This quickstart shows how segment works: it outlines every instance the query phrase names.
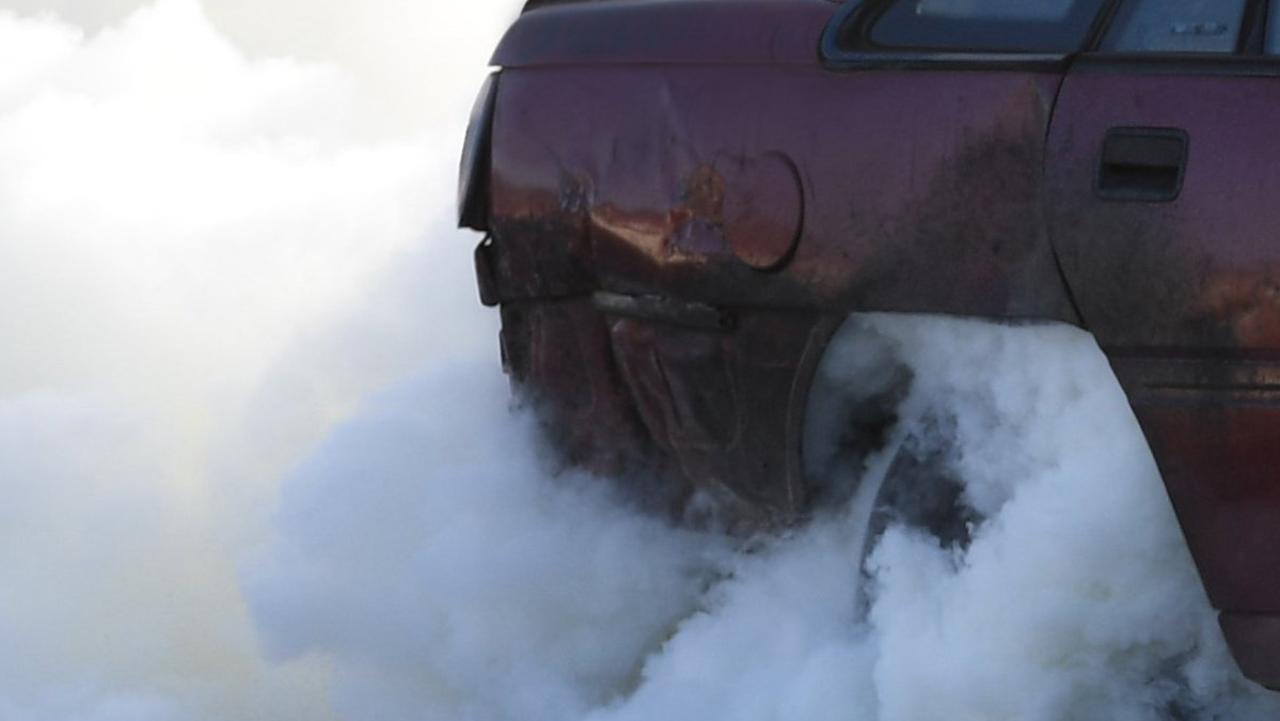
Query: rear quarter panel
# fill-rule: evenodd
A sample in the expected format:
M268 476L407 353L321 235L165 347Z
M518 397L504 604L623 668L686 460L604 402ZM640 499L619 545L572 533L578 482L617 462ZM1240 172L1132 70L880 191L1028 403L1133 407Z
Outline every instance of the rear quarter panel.
M492 213L504 292L510 299L582 293L601 288L627 293L660 293L725 305L811 307L845 311L904 311L1076 321L1044 232L1043 149L1057 76L1016 72L912 71L832 72L814 61L804 65L730 64L515 68L504 71L493 134ZM788 167L792 178L771 190L778 193L798 192L801 214L794 251L782 264L763 273L737 258L724 234L724 208L737 194L771 192L759 187L760 167Z

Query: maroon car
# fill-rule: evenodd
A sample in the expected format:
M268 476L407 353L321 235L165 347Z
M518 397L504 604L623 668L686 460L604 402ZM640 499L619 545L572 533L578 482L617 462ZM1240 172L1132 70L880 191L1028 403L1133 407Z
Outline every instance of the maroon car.
M487 232L475 256L483 301L502 307L502 354L509 373L543 411L570 461L633 480L643 496L688 516L691 498L744 528L794 523L824 494L822 483L802 472L804 412L816 363L840 320L856 310L1067 322L1092 332L1112 363L1154 452L1198 568L1236 658L1249 678L1280 688L1280 141L1280 2L1269 15L1266 0L671 0L530 3L496 51L494 73L476 109L463 158L461 224Z

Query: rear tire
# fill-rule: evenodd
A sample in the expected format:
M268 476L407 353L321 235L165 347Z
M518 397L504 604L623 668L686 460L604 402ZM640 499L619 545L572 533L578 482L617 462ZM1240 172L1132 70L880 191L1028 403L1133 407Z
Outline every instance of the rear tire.
M956 455L954 418L912 394L917 381L913 369L901 359L898 343L858 317L851 317L835 334L818 367L810 392L802 448L806 472L812 484L814 506L839 515L839 523L848 523L853 558L859 566L858 604L865 613L872 590L867 565L887 528L906 527L935 538L941 546L968 547L973 527L982 519L966 503L964 487L955 470Z
M953 450L948 439L940 436L921 437L910 436L903 439L883 463L882 469L869 468L850 507L856 542L856 555L860 577L858 587L858 604L862 616L868 611L874 591L869 563L885 532L891 527L900 527L932 537L943 547L967 548L972 538L972 532L982 518L965 503L963 483L953 470Z

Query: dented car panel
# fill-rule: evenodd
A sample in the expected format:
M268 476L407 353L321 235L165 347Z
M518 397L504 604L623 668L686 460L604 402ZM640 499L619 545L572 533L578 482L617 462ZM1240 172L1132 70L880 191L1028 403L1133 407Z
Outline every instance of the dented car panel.
M927 311L1002 317L1077 321L1045 235L1041 162L1056 78L1017 73L940 73L907 81L906 72L841 75L815 64L808 69L684 67L572 68L505 72L494 130L492 220L501 299L513 300L606 290L636 294L666 294L721 305L848 311Z
M813 491L802 473L799 446L809 382L822 350L842 318L813 312L748 309L733 312L731 327L707 327L600 305L587 297L549 301L508 303L503 306L502 346L507 369L526 395L542 412L550 435L570 463L600 473L627 478L633 496L650 506L696 522L699 505L730 527L746 530L780 526L800 518Z
M542 405L583 460L600 453L610 466L662 462L675 499L712 496L738 524L769 525L797 520L815 492L800 474L800 424L813 365L838 321L853 310L916 311L1077 322L1046 236L1040 167L1056 78L1029 74L940 74L905 91L902 73L838 75L815 62L809 68L631 67L504 70L493 136L491 244L484 246L480 265L494 300L519 311L524 322L542 328L533 336L503 333L508 348L567 348L584 337L608 339L593 351L624 386L642 433L618 443L611 428L635 428L610 401L610 421L600 425L591 383L575 391L540 393ZM598 302L602 292L612 297L674 299L723 311L727 327L695 327L694 313L644 313ZM513 365L514 376L530 391L556 382L533 350ZM549 318L565 311L538 307L549 300L579 308L577 324L594 324L589 332ZM620 465L615 453L621 446L637 457Z

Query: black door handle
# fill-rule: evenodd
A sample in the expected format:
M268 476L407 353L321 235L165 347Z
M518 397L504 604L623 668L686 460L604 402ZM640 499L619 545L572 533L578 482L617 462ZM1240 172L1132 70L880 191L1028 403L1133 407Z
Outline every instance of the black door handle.
M1118 127L1109 130L1104 139L1095 190L1099 197L1110 200L1153 202L1168 202L1177 198L1180 193L1187 164L1189 137L1184 130L1173 128L1152 128Z

